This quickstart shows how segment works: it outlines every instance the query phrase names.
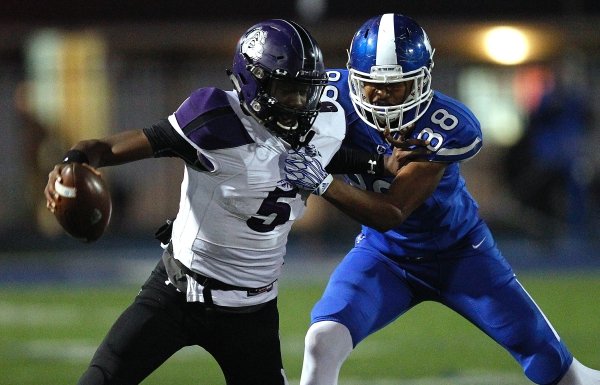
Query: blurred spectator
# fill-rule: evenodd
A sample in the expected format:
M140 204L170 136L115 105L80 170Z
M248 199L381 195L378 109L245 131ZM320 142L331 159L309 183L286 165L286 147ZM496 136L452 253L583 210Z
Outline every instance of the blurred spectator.
M523 138L508 152L506 160L507 176L512 189L518 199L524 204L537 210L548 235L556 235L557 228L549 224L557 221L566 225L570 235L577 235L581 236L586 234L586 219L589 181L585 174L587 158L587 136L591 127L591 111L585 90L587 85L582 75L583 69L579 62L565 60L559 65L548 83L538 106L532 110Z

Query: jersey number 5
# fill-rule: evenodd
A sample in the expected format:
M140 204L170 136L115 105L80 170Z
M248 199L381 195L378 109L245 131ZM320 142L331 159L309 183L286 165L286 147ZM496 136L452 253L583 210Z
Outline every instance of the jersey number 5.
M269 193L267 197L262 203L257 212L260 217L255 216L251 217L247 220L247 224L252 230L263 233L271 231L277 226L286 223L289 219L291 213L291 209L290 205L284 202L278 201L279 198L293 198L296 194L296 190L285 191L277 187L275 190Z

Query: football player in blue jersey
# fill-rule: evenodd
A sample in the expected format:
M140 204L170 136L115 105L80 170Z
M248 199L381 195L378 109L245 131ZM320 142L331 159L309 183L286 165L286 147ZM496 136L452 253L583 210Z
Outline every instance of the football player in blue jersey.
M299 191L285 180L282 164L287 150L310 142L333 168L357 167L355 173L375 169L384 172L384 164L395 165L394 157L346 152L336 155L345 133L344 110L334 101L319 102L327 79L321 51L313 37L301 25L285 20L268 20L251 27L238 41L230 74L235 89L227 91L208 86L194 91L173 114L146 128L120 132L102 139L81 141L73 146L49 175L45 193L48 207L52 212L60 200L61 171L67 162L85 163L94 168L117 165L151 157L178 157L184 161L179 211L173 223L158 234L164 249L162 257L130 307L123 312L97 350L88 368L79 381L79 385L120 384L138 384L173 354L185 346L198 345L207 350L220 365L228 385L287 385L280 352L277 294L288 234L294 221L302 216L309 194Z
M427 140L430 153L425 161L410 162L393 177L383 177L367 173L347 176L349 184L334 178L321 166L319 150L309 146L290 151L286 163L287 178L295 185L320 195L363 225L354 246L332 274L322 297L312 309L310 326L306 336L301 385L336 385L340 368L355 346L367 337L423 301L436 301L452 309L475 325L509 352L522 367L525 375L535 384L582 385L600 384L600 372L587 368L576 360L537 305L521 285L511 267L498 248L490 230L478 213L478 205L468 191L460 171L460 163L475 156L482 147L482 135L478 120L464 104L431 88L434 51L424 30L411 18L398 14L385 14L370 19L356 32L351 43L347 68L328 71L330 83L324 93L344 107L348 127L343 146L383 154L412 137ZM384 133L390 131L393 137L386 140Z

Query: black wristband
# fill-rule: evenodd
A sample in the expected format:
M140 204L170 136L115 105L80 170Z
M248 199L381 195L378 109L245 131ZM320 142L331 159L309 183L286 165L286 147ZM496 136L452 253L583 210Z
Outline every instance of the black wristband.
M62 163L85 163L89 164L89 160L87 156L84 152L75 149L71 149L66 152L63 158Z
M350 149L346 147L342 147L333 157L325 169L328 172L334 174L371 174L377 176L385 176L385 166L384 155L368 153L360 150Z

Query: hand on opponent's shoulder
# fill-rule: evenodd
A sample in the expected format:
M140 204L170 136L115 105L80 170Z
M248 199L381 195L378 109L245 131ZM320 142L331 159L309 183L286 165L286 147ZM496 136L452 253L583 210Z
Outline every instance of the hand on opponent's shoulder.
M429 147L430 141L428 140L413 138L409 137L412 130L406 132L402 132L397 138L393 138L389 128L384 131L384 136L393 148L393 152L391 156L385 158L385 169L388 174L392 175L396 175L401 168L410 162L429 161L429 156L433 153Z

